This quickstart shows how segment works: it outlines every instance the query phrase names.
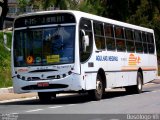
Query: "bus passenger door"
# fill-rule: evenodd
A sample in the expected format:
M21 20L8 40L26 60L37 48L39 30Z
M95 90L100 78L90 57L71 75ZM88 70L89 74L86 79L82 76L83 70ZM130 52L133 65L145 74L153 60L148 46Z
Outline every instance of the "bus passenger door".
M81 79L83 79L85 78L82 78L82 76L89 77L89 78L85 80L88 80L88 84L92 83L91 82L90 80L92 75L92 74L87 75L84 73L89 72L88 63L90 60L93 50L93 38L92 27L91 20L83 18L80 19L79 34L79 49L80 63ZM87 82L87 81L82 80L84 81L82 82L83 86L86 86Z

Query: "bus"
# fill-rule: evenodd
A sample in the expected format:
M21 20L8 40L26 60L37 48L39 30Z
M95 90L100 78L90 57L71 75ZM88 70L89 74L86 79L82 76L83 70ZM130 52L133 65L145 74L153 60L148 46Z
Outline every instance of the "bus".
M60 93L75 92L79 93L86 92L94 100L100 100L106 89L118 88L121 87L125 88L127 92L134 93L142 93L142 85L155 79L158 73L156 48L154 30L130 24L94 15L78 11L66 10L56 10L54 11L46 11L24 14L17 17L14 21L11 53L12 59L12 74L14 93L20 93L37 92L39 97L40 101L49 101L53 97Z

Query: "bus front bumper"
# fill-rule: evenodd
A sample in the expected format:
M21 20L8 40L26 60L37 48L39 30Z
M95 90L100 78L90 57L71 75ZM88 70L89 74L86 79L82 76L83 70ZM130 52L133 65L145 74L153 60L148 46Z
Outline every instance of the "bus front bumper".
M78 91L82 90L86 87L85 86L83 82L82 80L81 82L80 75L74 74L73 73L69 76L64 78L58 79L43 80L33 81L27 81L20 79L16 78L18 77L13 78L13 84L14 92L17 93L21 93L38 92L55 92L59 93L61 92Z

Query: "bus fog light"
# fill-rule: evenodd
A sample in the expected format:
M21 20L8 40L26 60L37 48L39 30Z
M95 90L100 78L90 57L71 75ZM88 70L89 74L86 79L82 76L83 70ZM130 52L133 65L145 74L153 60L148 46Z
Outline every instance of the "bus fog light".
M27 81L31 81L32 79L33 78L29 77L28 76Z
M66 74L63 74L63 78L66 77Z
M25 80L25 77L23 75L22 80Z
M71 75L72 72L70 71L69 70L68 75Z
M57 79L60 79L60 77L61 76L57 75Z
M17 75L17 78L20 79L20 75Z

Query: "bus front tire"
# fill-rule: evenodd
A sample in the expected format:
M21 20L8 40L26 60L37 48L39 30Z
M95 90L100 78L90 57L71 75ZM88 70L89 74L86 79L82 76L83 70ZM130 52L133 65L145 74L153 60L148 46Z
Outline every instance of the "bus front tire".
M89 96L92 100L96 100L97 101L101 99L104 91L104 88L102 80L100 75L97 75L96 84L96 88L97 89L88 91Z
M40 102L45 103L50 102L52 98L52 97L56 98L56 93L48 92L38 92L38 95Z
M142 75L139 71L137 74L137 85L132 86L128 86L125 88L128 93L133 93L138 94L142 93L143 80Z

